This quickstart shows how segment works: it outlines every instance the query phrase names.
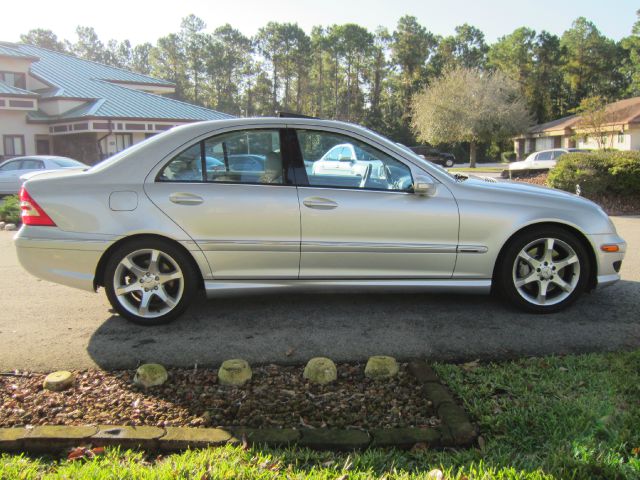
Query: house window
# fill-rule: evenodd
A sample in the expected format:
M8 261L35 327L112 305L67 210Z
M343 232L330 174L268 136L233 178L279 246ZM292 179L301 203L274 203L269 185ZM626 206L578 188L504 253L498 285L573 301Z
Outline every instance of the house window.
M617 138L617 143L619 144L623 144L625 141L624 136L624 132L619 132Z
M116 152L119 152L131 146L133 142L132 141L132 134L115 134L116 146Z
M26 88L26 77L24 73L3 71L0 71L0 82L13 87L19 88L25 90Z
M3 138L4 156L17 156L25 154L25 140L23 135L4 135Z

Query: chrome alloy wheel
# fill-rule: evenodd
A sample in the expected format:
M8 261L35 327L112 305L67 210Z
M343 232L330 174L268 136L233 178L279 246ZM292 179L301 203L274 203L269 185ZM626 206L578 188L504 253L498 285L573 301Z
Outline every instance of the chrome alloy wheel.
M554 305L561 302L573 293L580 279L580 260L573 248L565 242L556 238L541 238L528 243L519 253L514 262L512 273L513 283L519 295L531 304L542 306L547 305Z
M126 255L117 265L113 279L113 286L116 297L121 306L131 313L143 318L154 318L159 317L171 311L178 303L182 297L184 290L184 275L177 262L169 255L157 249L141 249Z

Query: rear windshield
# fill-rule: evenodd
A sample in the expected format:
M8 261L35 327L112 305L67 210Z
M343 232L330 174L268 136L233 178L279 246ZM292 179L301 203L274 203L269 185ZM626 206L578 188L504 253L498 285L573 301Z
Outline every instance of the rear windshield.
M78 161L71 159L61 158L57 158L52 160L52 162L58 166L63 168L72 167L83 167L87 166Z

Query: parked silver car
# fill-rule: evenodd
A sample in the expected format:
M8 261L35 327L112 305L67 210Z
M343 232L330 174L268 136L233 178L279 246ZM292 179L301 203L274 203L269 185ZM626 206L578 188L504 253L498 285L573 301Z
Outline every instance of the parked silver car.
M0 163L0 195L10 195L18 193L23 182L20 177L28 173L47 170L53 170L69 168L86 168L88 166L76 160L65 157L57 156L53 156L33 155L35 156L15 157Z
M510 302L531 312L554 312L574 302L582 292L617 281L626 245L605 213L594 203L569 193L518 183L489 181L450 174L391 141L361 127L341 122L294 118L209 121L179 127L142 142L84 172L59 171L40 174L25 183L21 198L24 225L14 239L21 264L37 277L87 290L104 287L111 304L122 316L144 325L170 321L184 311L201 288L210 296L295 290L378 290L487 293L493 288ZM349 144L364 150L383 166L374 176L371 169L326 174L305 168L338 144ZM232 155L258 155L265 160L237 170L229 159ZM222 167L210 168L206 157L220 158Z

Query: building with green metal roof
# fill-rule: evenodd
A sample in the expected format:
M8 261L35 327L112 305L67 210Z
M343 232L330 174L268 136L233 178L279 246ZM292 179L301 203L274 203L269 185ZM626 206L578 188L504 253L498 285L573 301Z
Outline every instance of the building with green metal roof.
M198 121L224 119L232 116L216 111L163 96L175 92L175 85L167 81L29 45L0 42L0 138L0 159L18 155L49 154L63 155L89 163L94 163L146 138L177 125Z

